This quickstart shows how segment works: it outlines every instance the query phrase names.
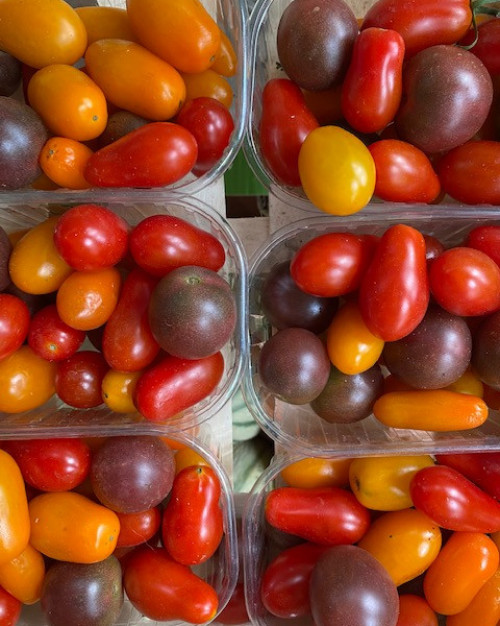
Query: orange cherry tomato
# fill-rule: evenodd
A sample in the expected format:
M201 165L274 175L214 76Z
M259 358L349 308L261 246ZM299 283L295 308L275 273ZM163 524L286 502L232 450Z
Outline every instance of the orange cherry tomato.
M11 455L0 448L0 565L7 563L21 554L28 544L30 533L30 523L26 491L21 471Z
M106 39L96 41L89 46L85 54L86 68L92 78L102 90L109 101L119 108L153 121L167 121L176 114L184 102L186 95L186 89L184 81L178 71L170 64L157 56L140 44L120 39Z
M327 349L331 362L342 372L349 375L361 373L367 370L377 362L382 352L385 342L373 334L365 324L356 300L348 300L336 313L327 331Z
M132 28L140 42L147 48L181 71L192 73L204 71L214 62L219 49L221 36L219 27L200 0L127 0L127 10Z
M55 183L60 187L77 190L90 188L91 186L85 178L83 173L88 160L93 153L92 149L85 144L75 140L63 137L51 137L44 145L39 156L39 161L42 171Z
M0 586L24 604L33 604L40 599L46 569L43 555L28 543L22 553L10 561L0 565Z
M499 551L493 540L486 534L480 532L454 532L445 543L438 556L425 573L423 584L424 594L429 604L435 611L444 615L453 615L464 610L488 579L495 574L499 564Z
M480 624L483 626L496 626L500 620L500 568L498 568L494 574L486 581L473 598L466 608L458 613L448 616L446 623L447 626L476 626Z
M210 97L219 101L229 109L233 100L233 91L231 86L225 77L215 72L213 69L210 68L202 72L189 74L183 72L182 76L186 86L186 100L191 100L200 97Z
M119 271L114 266L101 269L75 271L66 278L59 288L56 297L56 305L60 318L67 324L73 328L86 331L91 330L103 325L107 321L114 310L118 301L121 279Z
M438 626L438 620L437 615L422 596L409 593L400 594L399 601L400 610L396 626Z
M115 512L78 493L67 491L65 492L48 492L35 496L29 503L29 511L31 526L30 544L49 558L77 563L93 563L106 559L115 549L120 529L119 519Z
M175 473L177 474L185 468L190 466L199 465L208 466L210 465L206 459L196 451L190 447L186 447L177 451L174 458L175 462Z
M357 544L367 550L386 568L395 584L398 586L415 578L427 570L440 552L442 541L441 529L425 515L415 508L408 508L398 511L391 511L383 514L374 520L368 530Z
M134 40L134 35L130 25L127 12L125 8L114 6L84 6L74 9L84 24L87 34L87 47L95 41L106 38L121 39L132 41Z
M9 53L30 67L39 68L56 63L65 63L71 65L77 61L84 53L87 43L87 38L85 26L73 8L63 0L1 0L0 5L0 49Z
M238 61L236 52L231 41L225 32L220 28L220 44L216 54L215 61L211 64L211 69L221 75L227 77L231 77L236 74L238 66Z
M56 291L65 279L73 270L59 254L54 244L53 237L54 230L59 218L57 216L45 220L36 226L28 230L15 244L9 259L9 272L12 282L21 290L30 294L47 294Z
M37 408L49 400L55 392L55 386L56 364L38 356L26 343L13 353L0 361L0 411L7 413L19 413Z
M106 99L102 90L85 72L71 65L55 64L39 69L31 78L28 84L28 99L31 106L40 116L50 131L54 134L80 141L86 141L98 137L106 127L108 116Z
M143 371L129 372L124 372L113 369L109 369L104 376L101 385L103 401L111 410L120 413L132 413L137 411L133 399L136 383Z
M312 458L305 458L290 464L281 470L280 474L282 478L288 486L300 488L309 488L333 486L342 487L349 485L349 468L352 462L351 458L335 458L331 459L310 457Z

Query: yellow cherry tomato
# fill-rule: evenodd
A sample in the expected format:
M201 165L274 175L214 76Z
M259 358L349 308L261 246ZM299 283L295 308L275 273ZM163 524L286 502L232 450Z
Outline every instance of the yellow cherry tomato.
M403 456L362 457L354 459L350 465L349 480L351 489L358 500L365 506L370 509L382 511L394 511L411 507L413 503L410 494L410 481L419 469L434 464L433 458L429 455Z
M83 71L73 66L61 64L54 64L38 70L31 78L28 84L28 99L31 106L40 116L50 131L54 134L80 141L86 141L98 137L105 129L108 117L106 98L100 87Z
M201 73L189 74L183 73L182 76L186 86L186 100L191 100L200 97L209 97L217 100L223 104L229 109L233 99L233 91L231 86L225 77L215 72L213 69L210 68Z
M177 451L174 458L175 462L175 473L177 474L185 468L195 465L199 465L208 466L210 465L206 459L195 450L187 446Z
M0 565L0 584L5 590L24 604L33 604L40 599L46 570L44 556L28 543L28 544L21 554L10 561Z
M307 136L300 148L298 160L299 174L303 190L310 202L326 213L337 215L348 215L358 212L369 202L373 195L375 183L375 164L368 149L358 137L340 127L331 124L313 129Z
M398 511L392 511L384 513L373 521L369 529L358 543L360 547L371 553L386 569L394 582L398 586L415 578L427 570L439 553L442 545L442 537L440 527L418 509L409 508Z
M0 565L7 563L21 554L28 544L30 533L30 522L28 510L28 503L24 481L20 470L14 459L4 450L0 449Z
M34 548L50 558L77 563L93 563L106 559L115 549L120 529L119 519L115 512L76 492L67 491L63 492L48 492L35 496L29 503L31 530L30 542Z
M108 100L118 107L152 121L167 121L176 114L186 99L186 89L184 81L178 71L171 65L157 56L140 44L119 39L104 39L96 41L89 46L85 54L86 67L91 77L100 87Z
M467 393L482 398L484 395L484 386L482 382L470 367L459 379L446 387L446 389L463 393Z
M281 478L285 481L288 486L300 488L309 488L333 486L342 487L349 485L349 468L353 459L345 458L333 458L331 459L310 457L312 458L305 458L290 464L281 470Z
M0 412L11 413L19 413L37 408L49 400L55 392L56 364L37 356L30 347L25 344L7 357L0 360Z
M356 300L348 300L342 305L334 316L327 332L327 351L330 359L334 366L345 374L352 375L364 372L377 363L384 346L384 341L371 333L364 321Z
M84 24L87 34L87 46L95 41L108 38L121 39L132 41L135 39L133 32L130 25L127 12L125 8L114 6L84 6L74 9Z
M34 294L47 294L56 291L65 279L73 270L60 255L54 244L53 235L55 227L59 218L55 216L45 220L27 231L14 245L9 261L9 273L12 281L18 288L27 293Z
M0 5L0 49L9 53L30 67L39 68L56 63L74 64L83 54L87 44L87 36L85 26L74 9L65 0L1 0Z
M111 410L120 413L132 413L137 411L133 399L134 392L137 381L142 373L142 371L130 372L122 372L111 368L105 375L101 385L103 401Z
M216 54L215 60L211 66L212 70L226 77L231 77L236 74L238 66L238 61L236 52L231 41L225 32L220 28L220 44Z

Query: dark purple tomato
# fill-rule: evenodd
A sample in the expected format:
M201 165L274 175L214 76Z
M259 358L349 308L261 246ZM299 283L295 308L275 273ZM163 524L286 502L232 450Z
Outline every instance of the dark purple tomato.
M473 342L471 364L481 381L496 390L500 390L500 310L484 318L473 334Z
M89 350L80 350L61 361L57 362L57 368L55 384L57 394L61 400L70 406L82 409L97 407L103 403L101 388L103 378L108 370L109 366L100 352Z
M290 274L290 261L284 261L273 266L265 278L260 292L262 308L271 325L278 329L293 327L302 327L318 335L326 330L338 308L338 299L315 296L307 293L300 289Z
M10 240L6 231L0 225L0 291L2 291L8 287L11 282L9 274L8 265L12 247Z

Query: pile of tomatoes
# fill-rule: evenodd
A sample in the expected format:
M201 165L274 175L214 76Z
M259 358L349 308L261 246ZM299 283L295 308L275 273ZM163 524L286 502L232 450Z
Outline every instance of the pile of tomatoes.
M211 583L209 564L218 560L214 555L225 537L224 509L227 505L216 469L196 450L179 441L147 435L130 435L95 439L65 438L18 440L7 440L0 443L0 495L2 500L0 550L0 624L13 626L17 623L23 606L37 604L51 626L66 626L71 623L112 625L118 621L126 597L141 614L159 621L180 620L194 624L212 620L219 609L218 589ZM192 569L205 563L205 575Z
M229 283L219 271L225 264L226 254L224 246L214 235L179 217L167 214L148 215L132 226L110 208L95 204L77 204L25 231L3 235L0 295L0 412L19 413L40 407L53 397L78 410L104 406L118 413L139 413L147 420L165 422L213 394L225 374L225 358L222 351L232 337L238 313L235 296Z
M212 169L220 160L229 144L234 128L232 112L233 90L229 80L237 71L237 57L231 41L202 3L186 0L163 2L155 0L129 0L123 8L116 6L86 6L74 8L64 0L16 2L8 0L0 8L0 64L4 78L0 79L0 109L9 111L1 126L2 134L13 138L17 145L2 144L0 188L15 189L20 187L85 189L91 187L154 187L172 184L188 176L199 177Z
M416 4L410 0L376 0L359 21L345 0L293 0L286 5L279 18L277 31L271 32L270 24L262 24L267 36L275 37L279 75L262 76L263 88L258 107L261 113L255 124L255 143L272 180L292 191L300 188L311 203L328 214L347 215L357 212L373 199L411 203L438 203L446 196L467 204L500 204L500 138L499 113L500 91L500 21L494 9L479 1L453 0L444 6L432 0ZM255 67L257 78L262 69Z
M341 626L351 622L361 625L400 626L415 624L434 626L446 615L446 623L453 626L496 625L500 617L497 599L500 591L499 549L500 543L500 506L498 502L499 452L477 453L324 459L304 458L282 467L271 488L262 499L262 512L265 519L266 551L256 587L260 598L249 601L263 607L269 615L295 622L311 616L318 625ZM255 575L259 567L249 564Z

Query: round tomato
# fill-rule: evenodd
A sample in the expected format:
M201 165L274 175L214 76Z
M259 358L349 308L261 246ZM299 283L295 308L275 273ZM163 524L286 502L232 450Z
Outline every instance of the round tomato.
M67 358L76 352L80 347L85 339L85 332L71 327L61 320L55 304L49 304L33 314L28 331L28 344L37 355L49 361L58 361Z
M85 144L76 140L63 137L51 137L44 145L40 153L39 158L40 167L46 176L58 186L73 189L85 189L90 187L90 183L85 179L83 172L88 159L92 153L92 149Z
M229 109L233 101L233 91L231 85L226 78L210 68L203 72L192 74L182 74L183 79L186 87L186 101L201 97L209 97L218 101Z
M482 224L471 229L467 235L463 245L480 250L489 256L500 266L500 225Z
M71 65L53 64L38 70L31 78L28 85L28 98L30 106L36 111L53 134L79 141L84 141L96 138L104 131L108 118L106 98L99 86L83 71Z
M137 411L133 399L137 382L142 373L141 370L133 372L124 372L110 368L103 377L101 386L102 398L107 407L113 411L120 413L132 413Z
M305 194L312 203L324 212L336 215L348 215L358 212L369 202L373 195L375 183L375 165L369 150L361 140L352 133L338 126L328 125L313 129L303 141L299 151L298 166L301 184Z
M120 523L120 532L118 536L117 547L130 547L139 545L151 539L160 530L162 515L159 507L153 507L143 511L132 513L124 513L116 512Z
M7 293L0 293L0 360L11 354L23 344L27 336L30 322L30 313L28 307L25 302L18 297Z
M123 259L127 251L129 227L125 220L108 208L94 204L80 204L69 209L59 218L54 231L54 241L56 248L60 254L71 267L77 270L91 270L113 266Z
M401 593L399 597L400 603L400 609L398 619L396 626L438 626L438 619L437 615L427 602L424 597L410 593Z
M484 315L495 311L500 308L500 268L487 254L479 250L463 246L448 249L431 262L429 273L429 282L431 293L438 304L443 308L453 314L463 316L471 316Z
M22 607L22 603L0 586L0 626L16 626L20 617Z
M89 408L98 406L103 403L101 388L103 379L109 367L101 353L89 350L81 350L57 364L57 373L55 381L56 394L67 404L76 408Z
M194 136L198 144L198 157L192 172L199 177L210 170L222 157L230 141L231 135L234 129L234 122L231 114L226 106L212 97L197 97L187 102L181 110L176 120L180 125L188 129Z

